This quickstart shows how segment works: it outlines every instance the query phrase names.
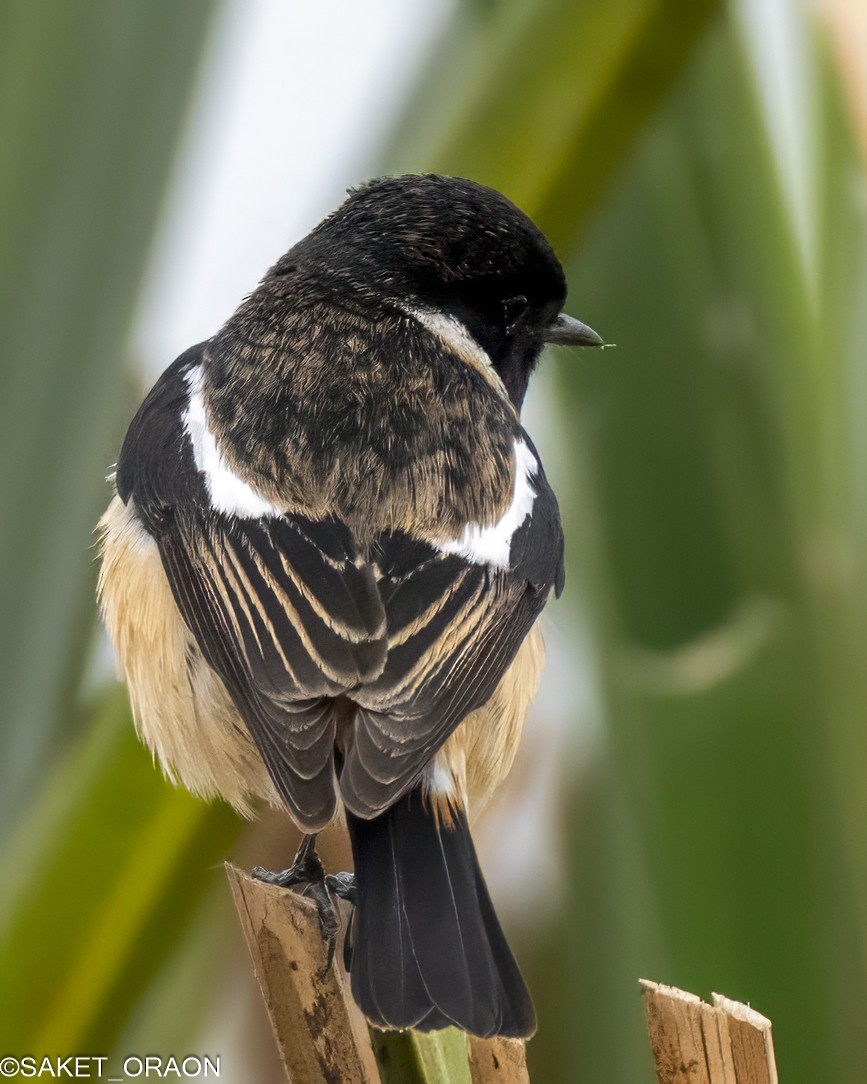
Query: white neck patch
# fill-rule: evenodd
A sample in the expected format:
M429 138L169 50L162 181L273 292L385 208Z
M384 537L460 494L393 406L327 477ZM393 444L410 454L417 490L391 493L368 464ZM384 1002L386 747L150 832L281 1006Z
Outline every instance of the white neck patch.
M407 314L413 317L442 342L452 353L481 373L501 396L508 398L505 387L499 375L494 368L490 357L461 321L446 313L434 310L410 308L406 310Z
M270 503L231 470L218 446L214 435L209 428L203 392L203 369L199 364L185 375L189 390L189 404L182 416L183 424L191 444L196 467L203 474L212 505L215 510L241 518L259 518L282 515L280 510Z
M473 563L508 569L510 562L511 541L515 533L532 513L533 506L537 493L530 480L538 472L539 462L523 439L516 439L514 444L515 458L515 481L512 500L509 507L498 522L486 528L474 523L467 524L459 539L439 543L438 547L442 553L458 555Z

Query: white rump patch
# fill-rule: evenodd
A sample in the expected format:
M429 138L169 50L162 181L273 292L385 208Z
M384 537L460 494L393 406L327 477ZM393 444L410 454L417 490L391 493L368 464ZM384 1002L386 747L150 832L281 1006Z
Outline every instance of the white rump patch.
M483 564L505 569L509 568L511 544L514 534L531 514L537 493L530 480L538 471L538 461L526 443L519 439L514 443L515 457L515 482L512 500L508 509L497 523L486 527L473 523L467 524L459 539L439 543L440 552L459 555L474 563Z
M182 420L191 443L195 462L198 469L205 477L206 486L214 509L241 518L261 518L267 516L278 516L282 513L231 470L218 446L214 434L209 430L203 392L203 368L199 364L188 372L186 379L189 389L189 403Z
M457 791L454 776L441 752L428 764L423 774L423 784L427 792L436 796L454 799L457 795Z

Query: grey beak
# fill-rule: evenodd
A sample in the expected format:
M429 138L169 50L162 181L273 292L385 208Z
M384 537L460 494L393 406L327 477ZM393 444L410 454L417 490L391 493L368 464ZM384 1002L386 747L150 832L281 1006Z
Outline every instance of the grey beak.
M581 346L605 346L603 339L591 328L579 320L562 312L549 327L544 335L544 341L551 344Z

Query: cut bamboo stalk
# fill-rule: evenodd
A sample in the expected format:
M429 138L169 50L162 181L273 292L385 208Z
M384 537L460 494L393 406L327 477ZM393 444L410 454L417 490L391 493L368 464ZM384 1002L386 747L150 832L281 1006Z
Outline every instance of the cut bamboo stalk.
M526 1059L526 1047L523 1041L514 1039L500 1038L485 1040L470 1035L469 1040L469 1062L472 1084L529 1084L529 1076Z
M659 1084L778 1084L771 1032L771 1021L748 1006L714 994L712 1006L691 993L641 979L642 996L654 1066Z
M728 1029L734 1066L735 1081L760 1084L778 1084L771 1030L771 1021L748 1006L714 993L713 1002L718 1011L724 1014Z
M296 893L254 879L227 862L226 869L241 924L283 1063L292 1084L331 1084L335 1081L357 1084L381 1084L367 1023L353 1000L337 953L333 966L328 967L326 943L321 935L316 905Z
M352 995L339 948L330 968L315 904L295 892L256 880L227 862L226 868L240 922L283 1063L292 1084L416 1084L529 1084L524 1043L517 1040L475 1038L452 1028L429 1033L376 1031L372 1034ZM345 919L348 905L340 904Z

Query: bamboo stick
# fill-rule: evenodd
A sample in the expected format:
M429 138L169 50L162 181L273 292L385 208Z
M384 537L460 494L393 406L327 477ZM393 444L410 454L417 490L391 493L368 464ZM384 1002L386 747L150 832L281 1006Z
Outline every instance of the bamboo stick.
M316 905L296 893L254 879L227 862L226 869L241 924L283 1063L292 1084L332 1084L335 1080L351 1084L381 1084L367 1025L351 996L338 952L332 967L327 966L327 946L321 935Z
M769 1020L748 1006L714 994L712 1006L690 993L641 979L642 996L653 1062L659 1084L778 1084Z
M529 1076L526 1059L526 1046L522 1040L499 1038L484 1040L470 1035L469 1040L469 1062L472 1084L529 1084Z
M227 862L226 869L240 921L284 1066L291 1084L457 1084L529 1084L524 1043L516 1040L475 1038L452 1028L429 1033L371 1031L352 997L339 949L330 968L315 905L295 892L256 880Z

